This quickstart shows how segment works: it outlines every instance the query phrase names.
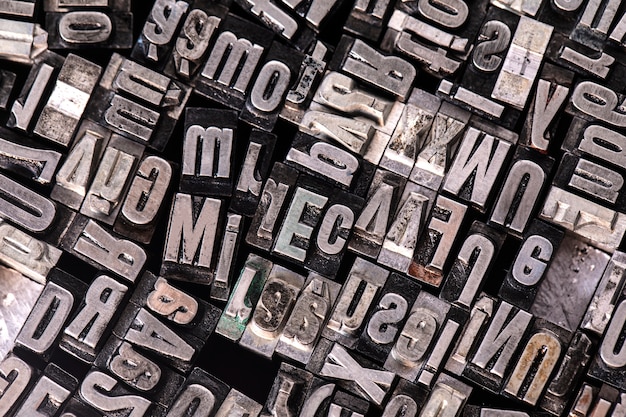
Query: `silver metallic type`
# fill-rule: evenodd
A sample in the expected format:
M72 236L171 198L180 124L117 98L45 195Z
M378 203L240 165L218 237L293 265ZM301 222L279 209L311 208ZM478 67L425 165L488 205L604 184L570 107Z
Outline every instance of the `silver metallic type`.
M230 391L214 417L257 417L262 410L262 406L255 401L233 388Z
M272 262L251 253L246 260L236 283L233 287L229 298L223 313L216 327L216 332L225 337L233 341L238 341L243 333L261 294L268 276L273 266Z
M327 178L345 186L349 188L359 167L359 160L352 154L326 142L318 141L309 148L307 153L295 148L291 148L286 156L286 160L307 168L320 174Z
M71 392L68 388L61 385L44 373L35 384L28 395L23 401L21 405L13 415L17 417L53 417L58 412L65 402L70 398Z
M278 265L274 265L268 277L250 321L239 342L243 346L265 357L271 358L280 340L281 335L285 332L288 321L292 313L297 298L300 293L305 281L304 277Z
M539 216L543 219L573 232L580 237L591 241L601 249L613 252L619 245L626 231L626 215L602 206L557 187L551 186Z
M26 393L31 381L35 375L35 371L32 367L17 356L13 354L7 354L0 364L0 386L2 389L2 394L0 397L0 415L11 415L11 411L14 411L21 399Z
M213 281L211 285L211 298L216 300L225 301L227 300L232 285L231 278L236 252L240 238L242 225L242 216L228 212L224 235L222 242L222 248L218 259Z
M337 298L340 288L338 284L314 273L310 273L286 323L275 350L277 354L303 364L307 363L311 356L316 343L321 335L326 321Z
M491 95L494 99L504 102L520 110L524 108L538 72L552 33L553 27L522 15L515 33Z
M626 268L626 254L616 250L611 257L588 307L580 327L590 331L599 336L603 334L607 325L611 318L618 300L624 288Z
M450 308L450 304L425 292L420 292L398 337L384 365L385 369L389 370L410 381L415 381L422 367L428 358L442 329L447 312Z
M146 41L145 49L144 53L147 59L158 62L161 58L159 52L159 48L169 43L173 38L179 23L189 7L188 3L184 1L168 0L157 0L152 7L150 15L143 28L142 35Z
M145 147L114 134L110 140L105 150L90 187L82 204L80 213L109 225L113 224L122 207L122 201L129 187L131 178Z
M29 278L41 284L45 284L47 275L58 262L62 254L61 250L22 231L3 221L0 224L0 262L14 269Z
M41 112L33 131L37 134L49 140L68 147L89 100L91 94L96 85L102 70L100 66L73 54L69 54L66 58L56 80L55 86Z
M161 269L161 274L167 277L210 284L212 279L212 267L214 262L214 247L217 236L218 220L222 201L210 198L198 197L187 194L177 193L174 198L170 215L170 219Z
M26 63L30 63L48 49L48 33L37 24L0 18L0 27L2 27L0 34L0 42L1 48L0 57L18 62Z
M501 173L517 139L516 134L514 139L510 140L506 134L511 132L503 132L502 137L496 137L476 127L470 127L466 132L457 152L456 157L443 184L444 190L474 205L477 209L484 211L496 180L500 177Z
M116 389L117 381L112 377L100 371L94 370L87 374L85 378L81 383L79 391L81 399L101 412L113 412L128 409L132 410L130 415L135 415L138 417L145 416L152 404L149 400L137 395L111 395L112 391Z
M111 321L123 299L127 291L128 287L105 275L99 275L91 284L77 313L64 329L60 347L64 350L87 362L93 362L99 349L104 342L105 331L111 326Z
M339 343L349 348L353 348L358 341L359 336L365 323L368 312L374 305L374 301L378 292L384 285L389 274L387 271L361 258L357 258L354 262L333 309L332 313L323 332L323 336Z
M472 391L472 387L448 375L440 375L436 381L434 386L426 402L420 412L419 417L450 417L457 416L465 404Z
M395 378L394 373L378 369L367 368L360 365L348 352L345 348L335 342L320 372L320 375L332 379L349 381L357 386L359 390L359 394L365 398L379 405L382 404L387 392Z

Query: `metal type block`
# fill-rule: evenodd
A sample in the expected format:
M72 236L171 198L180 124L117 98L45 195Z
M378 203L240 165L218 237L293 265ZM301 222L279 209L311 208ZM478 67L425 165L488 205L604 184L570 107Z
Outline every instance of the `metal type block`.
M553 180L553 184L560 188L590 199L602 205L622 211L626 200L626 196L622 189L624 186L624 179L623 170L615 170L606 166L604 163L597 163L583 157L579 157L569 153L565 153L562 158L557 171Z
M117 415L137 417L146 417L150 415L154 405L152 402L141 396L132 393L122 385L114 378L94 368L92 368L82 381L78 391L81 400L105 415Z
M464 324L468 321L469 317L468 312L454 305L452 305L447 313L447 316L435 343L424 364L416 380L420 384L432 389L437 376L444 370L445 365L444 361L448 358L452 350Z
M119 55L114 53L91 99L86 113L87 117L120 134L159 151L163 151L186 104L191 92L190 87Z
M442 102L432 122L430 129L418 154L413 168L410 175L410 180L433 190L439 190L444 177L448 170L455 155L466 127L470 119L470 113L450 103Z
M311 0L306 2L298 1L293 1L285 2L284 4L296 13L307 25L311 27L317 32L321 29L323 29L325 24L333 14L335 10L341 7L342 1L340 0ZM273 30L280 33L285 37L292 40L293 43L297 43L296 40L290 38L285 31L275 27L272 22ZM264 11L263 7L259 7L259 11ZM281 23L283 23L282 19L276 19Z
M566 34L554 33L553 38L548 47L546 55L549 60L585 78L592 78L613 89L620 90L624 75L626 70L622 64L623 55L620 52L612 48L607 48L604 50L596 50L569 39Z
M0 358L6 357L13 347L14 341L27 319L43 289L43 285L32 281L13 269L5 268L3 265L0 269L0 298L4 301L0 306L0 316L4 322L2 332L2 340L0 340ZM3 406L0 406L0 415L3 415L2 410ZM5 371L4 377L7 377L9 371ZM0 404L4 403L0 395ZM0 370L3 368L0 364Z
M490 203L496 183L502 176L517 141L517 134L502 128L497 128L491 132L491 125L479 123L474 123L466 132L443 184L443 190L469 203L481 212L485 212Z
M76 379L53 362L47 365L42 374L20 406L12 415L16 417L54 417L69 399L72 392L76 390L78 383Z
M214 417L230 417L237 416L258 417L262 409L261 405L255 401L233 388L232 387Z
M571 406L568 416L575 417L608 416L608 415L617 416L623 415L626 410L626 395L615 388L606 384L602 384L601 387L594 386L584 382L578 393L575 401Z
M7 110L10 98L12 97L12 93L15 86L16 74L13 72L1 69L0 72L0 110ZM0 10L2 7L2 2L0 2Z
M250 135L246 152L236 184L233 190L233 197L230 203L230 210L247 217L252 217L261 198L262 187L269 175L274 150L277 140L276 134L261 131L257 129L253 129Z
M368 190L364 206L356 220L348 247L350 251L369 258L377 258L382 246L388 226L391 220L390 216L395 212L407 180L396 173L377 168Z
M139 162L137 170L130 182L125 199L113 228L115 232L144 244L150 243L159 222L163 215L165 201L172 183L173 163L154 155L147 155Z
M102 347L115 322L115 318L121 313L119 308L126 299L127 286L106 275L99 275L90 284L75 314L64 329L59 345L61 349L87 363L92 363Z
M298 171L277 161L273 166L271 173L263 188L260 201L248 230L246 237L246 243L257 248L267 251L271 249L277 236L281 222L284 218L295 189L295 185L298 178Z
M308 276L301 292L294 304L293 309L286 322L275 351L278 355L305 365L309 360L334 305L341 287L339 284L312 272Z
M498 256L499 251L503 244L506 236L503 232L488 226L478 221L474 221L470 228L443 284L440 295L441 298L469 310L472 306L474 301L479 294L486 279Z
M300 126L317 134L328 137L357 153L362 153L368 139L373 133L373 129L379 131L385 135L391 135L398 124L404 107L403 103L395 101L361 86L354 78L334 71L327 71L314 96L314 102L326 107L311 107L312 112L307 112ZM352 134L347 126L334 126L330 123L333 119L340 120L339 115L353 118L358 121L363 121L367 125L357 131L358 135ZM319 113L319 117L311 116ZM330 109L334 110L326 113ZM337 113L333 116L333 111Z
M542 0L491 0L490 3L495 6L509 10L513 12L521 15L525 15L533 17L537 15L542 5Z
M371 47L361 40L344 35L340 41L331 64L334 70L340 70L377 89L395 97L403 102L410 98L411 87L416 76L416 71L412 64L397 56L389 56ZM359 11L359 4L355 4L352 14ZM340 63L334 64L334 61L340 59Z
M392 273L381 290L376 306L372 311L356 347L357 352L380 364L384 363L388 356L407 319L420 290L421 286L409 278L396 273Z
M496 408L482 407L469 405L464 408L463 412L462 417L549 417L550 414L541 412L531 411L532 412L513 410Z
M26 64L31 64L43 53L47 51L48 43L47 44L48 34L39 24L8 19L0 18L0 25L3 29L3 32L0 36L0 44L2 52L0 52L0 58Z
M462 372L463 377L491 391L499 393L507 373L513 365L512 361L515 353L519 347L532 319L532 315L511 305L505 301L501 301L491 316L487 326L484 320L476 320L475 340L464 340L471 347L468 351L467 361ZM493 308L494 302L491 300L486 303L487 313ZM470 318L470 324L474 320Z
M318 16L312 17L316 22L310 21L305 22L300 19L296 20L292 15L276 4L269 0L258 1L248 0L236 0L236 3L248 13L257 21L269 29L277 35L283 38L298 49L303 51L310 47L312 43L316 41L316 31L309 26L319 25L321 19L329 12L333 5L338 0L325 1L323 2L314 0L310 3L317 3L311 7L312 12ZM303 10L299 5L301 2L292 1L279 3L294 10L297 13Z
M404 417L417 417L419 411L425 403L430 391L424 387L410 383L404 379L399 379L397 384L388 401L383 411L382 417L396 417L400 415Z
M50 49L84 49L91 48L124 49L131 48L133 43L133 14L129 13L108 11L97 8L82 8L62 13L54 12L46 13L45 27L48 32L48 45Z
M415 278L419 281L438 288L450 267L450 257L452 248L462 225L468 206L448 198L443 195L438 195L433 207L425 229L417 243L413 258L408 270L408 275Z
M520 135L520 144L524 145L542 152L547 152L551 142L554 142L557 135L557 128L563 108L567 102L573 83L574 73L545 62L542 68L533 98L530 104L528 112L529 116L525 120Z
M450 308L450 304L422 290L418 295L406 321L391 351L384 364L384 368L411 382L415 381L434 347L443 329L446 316Z
M427 219L433 206L437 193L433 190L408 181L405 187L392 223L390 224L377 259L378 263L403 273L407 273L410 267L420 235L424 232Z
M275 263L268 277L255 308L251 319L239 342L241 346L245 347L267 358L271 358L279 342L281 336L284 332L290 316L305 282L305 278Z
M470 355L476 344L479 333L486 329L487 324L492 316L495 305L497 301L493 298L483 293L482 293L471 309L470 314L464 325L461 333L457 339L453 350L450 354L445 365L445 370L455 375L461 375L465 369L470 359Z
M398 123L393 133L379 164L381 168L384 168L408 178L416 162L417 157L422 151L441 103L441 99L422 90L413 89Z
M302 416L301 410L305 402L305 398L309 391L321 382L319 379L309 372L286 363L281 364L262 411L261 410L260 417L282 416Z
M351 349L355 347L364 328L370 310L375 309L375 301L379 292L385 284L389 275L388 271L361 258L356 258L354 262L329 319L323 332L324 337L343 345Z
M298 132L292 140L292 145L285 158L285 163L318 178L331 183L336 186L352 191L368 177L364 163L351 153L335 145L302 132Z
M246 327L254 309L261 295L262 290L273 266L272 262L254 254L249 254L241 270L238 281L234 286L223 312L217 324L216 331L219 334L235 342L237 342L243 333Z
M208 285L212 282L215 261L216 243L223 204L222 200L180 193L176 193L173 200L160 274L166 278L187 281Z
M41 109L44 98L47 94L51 81L55 80L64 62L64 57L49 51L48 50L34 61L27 78L18 96L11 107L11 115L6 123L7 127L15 128L25 132L31 132L36 117L37 111ZM0 19L0 26L10 28L10 24L24 23L22 22L4 22L4 19Z
M43 0L43 8L45 12L65 12L86 7L95 8L101 8L114 11L122 11L131 12L131 0Z
M224 404L229 392L228 386L218 379L199 368L194 368L186 380L184 385L180 390L176 397L175 401L168 411L167 417L181 417L189 415L194 415L198 413L208 417L221 416L219 407Z
M329 415L329 410L333 401L333 397L336 391L336 384L317 379L311 384L306 393L306 397L303 402L298 417L321 417ZM350 399L359 402L364 401L350 395ZM339 415L341 415L341 406L336 405L335 409L339 408ZM343 398L345 398L346 394L342 392L337 392L337 394L341 393ZM349 413L350 417L359 417L357 416L351 416Z
M532 406L537 405L551 380L551 376L557 371L571 339L572 333L558 326L541 319L536 319L527 334L526 339L522 344L523 347L519 356L515 361L515 367L511 369L503 389L503 394L519 400Z
M296 185L295 190L275 240L272 253L293 261L304 263L311 248L314 234L319 228L325 212L329 198L325 195L327 191L326 184L316 181L309 177L300 176Z
M553 27L522 15L519 21L516 31L513 35L509 49L491 94L492 98L508 104L519 110L523 110L526 106L527 101L540 67L553 31Z
M461 65L470 50L470 38L463 37L446 31L462 25L469 15L467 4L457 0L451 8L454 12L450 13L429 5L427 13L431 15L433 23L440 24L444 21L445 30L440 29L430 23L419 19L401 10L395 9L388 23L387 29L382 40L382 49L392 51L408 57L414 61L424 70L440 78L454 75Z
M420 412L419 417L453 417L458 416L472 392L472 387L450 376L442 374L438 378L426 402Z
M40 148L38 143L17 135L13 132L7 129L0 127L0 168L13 172L27 179L46 185L51 183L61 158L61 153L51 149Z
M590 81L582 81L577 83L571 96L570 101L566 107L566 111L571 114L591 121L598 120L617 127L626 127L626 115L621 112L621 104L624 100L624 95L617 93L611 89L600 84Z
M534 315L556 324L570 331L577 329L581 322L610 258L608 254L596 249L577 239L567 236L562 241L551 262L539 287L534 301L529 311Z
M68 146L72 139L81 118L102 71L101 67L85 59L70 53L65 59L56 79L55 85L39 115L33 129L34 133L46 139L63 146Z
M98 167L103 153L113 132L85 119L79 126L74 140L73 145L55 176L55 184L51 194L52 199L61 203L74 210L79 210Z
M30 232L37 234L42 234L57 226L53 224L57 217L57 208L53 202L47 198L13 180L7 176L0 174L0 217L4 220L8 221Z
M18 17L31 18L34 16L37 2L36 0L2 0L0 3L0 15L7 15L10 17Z
M622 168L625 160L622 154L623 144L626 144L626 137L617 131L586 120L575 116L571 123L562 146L562 150L568 151L574 154L586 157L600 162L604 165L608 164L617 168Z
M329 412L331 415L344 414L354 417L363 417L368 413L369 407L369 402L341 391L337 391L334 396L329 408Z
M151 313L148 309L129 303L117 323L113 331L113 335L130 343L139 351L154 356L161 363L167 364L184 373L189 372L197 359L200 350L204 347L206 340L195 337L188 332L181 331L181 327L172 322L161 318L162 316Z
M326 67L326 63L325 59L328 49L326 45L320 41L316 41L309 49L303 59L299 69L297 81L293 85L286 95L283 107L280 113L280 117L296 125L299 125L305 112L308 108L321 77Z
M268 132L272 131L277 121L288 91L295 81L304 58L304 54L292 48L285 46L275 40L269 49L265 58L265 62L258 73L239 117L242 121Z
M166 407L170 405L175 394L185 381L184 377L162 365L153 361L141 353L134 349L132 345L112 335L108 340L95 361L95 365L115 377L120 381L156 403Z
M135 60L144 63L158 66L162 66L166 58L170 53L174 42L175 36L181 23L189 8L189 2L177 0L156 0L153 5L139 37L132 52L131 57Z
M134 175L144 151L144 146L117 135L113 135L110 139L107 147L104 151L90 187L87 192L81 208L80 213L111 226L115 221L122 207L123 200L129 189L131 179Z
M592 353L595 349L595 344L584 332L578 331L574 335L565 353L556 373L551 379L547 389L540 403L541 408L549 412L553 415L559 416L563 414L568 404L572 399L581 378L588 366L592 357Z
M390 0L360 0L355 3L344 25L343 30L361 38L367 39L368 41L377 42L381 35L386 22L387 12L392 8Z
M183 192L201 195L231 196L233 189L233 169L237 137L237 116L234 111L197 108L187 108L185 112L185 131L182 161L182 168L179 189Z
M221 21L219 32L216 37L205 65L193 80L196 92L201 95L232 109L239 110L243 108L247 96L252 86L254 77L261 65L265 50L269 49L273 36L271 32L257 25L228 13L226 18Z
M216 2L204 1L195 1L192 8L186 16L179 31L170 55L165 64L164 72L168 75L186 81L193 79L204 62L211 41L216 31L227 12L226 8ZM159 65L163 65L163 59L159 57ZM166 43L170 43L171 38Z
M184 338L188 336L201 340L206 341L213 332L221 314L221 310L209 303L173 286L165 279L145 271L138 283L129 302L145 309L165 322L172 325L178 335Z
M97 410L80 400L77 394L74 394L65 404L62 408L59 415L61 417L101 417L101 414Z
M597 0L591 2L585 6L584 10L577 23L569 35L570 39L574 40L596 50L601 50L609 35L610 28L618 12L620 3L613 0ZM624 32L619 23L613 30L610 37L615 37L617 32Z
M529 148L519 146L515 151L505 179L492 209L488 224L502 226L511 234L521 237L526 230L541 201L554 163L554 158L539 153Z
M97 268L104 268L131 282L135 282L147 260L147 255L143 248L130 241L119 238L94 221L83 216L77 215L62 240L60 247L64 250Z
M598 336L602 336L612 315L618 300L624 290L626 266L626 254L616 250L612 255L593 296L581 323L580 328L587 330Z
M626 216L622 214L552 185L549 191L539 216L542 219L562 227L572 232L580 238L593 243L593 245L603 250L613 252L619 245L626 231Z
M319 370L314 372L327 379L338 381L339 386L378 405L382 405L395 378L394 373L384 370L379 366L360 356L351 354L342 346L338 343L332 343L325 339L325 343L319 344L313 357L319 362L316 366Z
M211 284L210 296L212 300L223 301L228 300L232 284L231 279L241 237L243 227L242 220L242 216L238 214L228 213L227 216L222 245L216 267L213 281Z
M28 393L31 391L31 387L38 373L36 369L12 353L5 354L0 364L0 385L2 385L2 395L0 395L0 413L5 416L12 415Z
M0 262L10 267L20 273L40 284L45 284L47 275L60 259L62 251L4 222L0 222Z
M308 269L328 277L334 277L338 274L340 266L348 245L348 239L357 217L362 210L364 199L340 190L331 190L329 201L319 223L319 227L313 232L304 265Z
M87 290L87 285L71 275L58 269L54 269L49 275L48 280L27 319L15 340L15 347L37 355L45 361L50 360L53 352L57 347L57 343L61 337L64 328L77 309Z
M623 391L626 390L626 376L623 371L626 367L626 352L623 345L626 317L626 301L620 299L617 304L603 337L600 343L599 348L591 364L588 374L593 377L609 384Z
M502 299L522 309L529 310L535 299L537 292L556 253L564 235L562 231L543 222L535 219L530 224L525 233L520 247L515 256L510 269L508 270L497 295Z

